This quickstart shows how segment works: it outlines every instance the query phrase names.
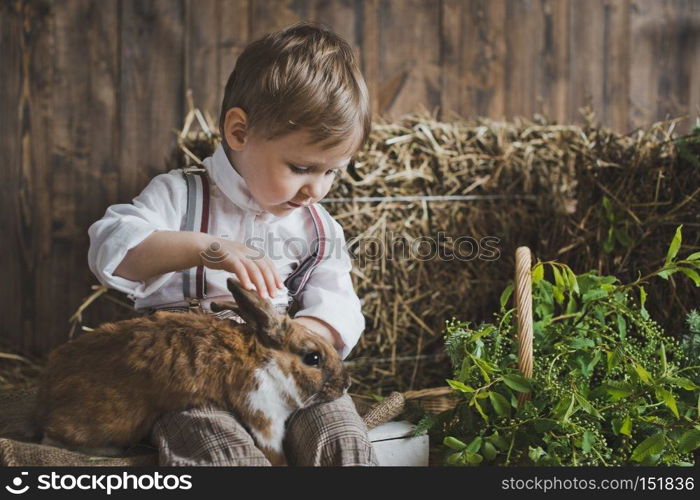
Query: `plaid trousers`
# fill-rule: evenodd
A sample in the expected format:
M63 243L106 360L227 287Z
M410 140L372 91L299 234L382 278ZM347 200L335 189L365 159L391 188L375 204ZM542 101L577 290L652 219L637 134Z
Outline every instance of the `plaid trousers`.
M156 422L150 437L159 452L158 464L162 466L269 466L270 462L256 446L251 436L230 412L210 407L205 407L167 413ZM366 427L358 413L350 396L346 394L336 400L297 411L287 421L284 448L288 464L299 466L373 466L378 464L374 450L368 437Z
M160 466L271 466L270 462L256 446L252 437L231 412L211 407L204 407L166 413L157 420L151 432L151 441L157 447L159 455L158 462ZM338 399L296 411L287 421L284 442L285 455L289 465L300 466L377 466L378 462L365 425L349 395L345 394ZM216 316L237 320L229 315L231 311L224 311Z

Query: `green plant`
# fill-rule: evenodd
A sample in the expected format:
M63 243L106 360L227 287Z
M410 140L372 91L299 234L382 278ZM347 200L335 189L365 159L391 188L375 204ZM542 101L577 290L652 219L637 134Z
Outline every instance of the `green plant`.
M681 336L681 348L686 356L690 359L700 360L700 313L694 309L689 312L686 319L689 331ZM694 382L700 385L700 374L696 370Z
M679 158L696 168L700 168L700 157L697 153L698 149L700 149L700 118L696 119L696 124L688 135L677 138L674 142L678 150Z
M615 247L616 243L624 247L629 248L633 247L635 243L629 233L629 221L621 217L617 214L613 208L609 198L605 195L602 199L602 205L603 219L607 225L607 235L602 247L605 253L612 253Z
M577 275L566 265L556 262L540 262L533 267L534 371L531 380L518 373L515 310L505 308L514 289L510 284L501 296L501 308L494 323L479 325L453 320L447 323L445 342L454 370L454 378L446 381L461 397L455 409L428 417L418 424L421 431L428 429L445 444L448 464L602 465L641 464L693 465L693 451L700 446L700 395L698 358L678 341L666 336L645 309L646 295L642 284L656 275L664 278L681 271L699 285L700 252L678 260L682 232L679 226L662 268L625 285L612 276L600 276L593 272ZM529 399L520 406L517 394L529 394ZM693 315L692 327L698 324Z
M693 309L688 315L686 321L687 321L689 330L691 334L696 335L700 335L700 314L697 310Z

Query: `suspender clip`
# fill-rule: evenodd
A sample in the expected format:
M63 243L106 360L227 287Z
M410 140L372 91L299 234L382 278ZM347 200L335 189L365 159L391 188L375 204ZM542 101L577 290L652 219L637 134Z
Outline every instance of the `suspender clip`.
M202 173L207 173L206 168L202 167L192 166L188 167L186 167L182 169L183 173L195 173L193 174Z
M202 311L203 309L200 300L195 298L189 298L188 301L190 310L197 310Z

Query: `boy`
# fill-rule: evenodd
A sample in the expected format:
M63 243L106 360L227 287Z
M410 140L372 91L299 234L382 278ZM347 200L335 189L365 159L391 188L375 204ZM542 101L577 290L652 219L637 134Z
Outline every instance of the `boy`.
M234 273L244 286L269 299L281 311L286 311L292 295L298 308L295 319L330 342L346 358L364 329L364 318L349 275L351 266L342 229L317 202L327 194L338 171L346 168L369 135L371 117L366 86L348 44L331 31L305 22L265 36L249 45L239 57L226 85L219 125L223 144L203 164L198 176L178 169L155 177L133 203L109 206L104 217L90 227L89 267L104 285L128 293L139 310L195 306L208 310L211 301L230 300L225 278ZM230 413L207 407L166 414L155 424L151 437L159 449L159 465L270 465L245 430ZM299 465L377 465L365 428L348 394L335 401L298 411L287 422L285 449L289 463Z

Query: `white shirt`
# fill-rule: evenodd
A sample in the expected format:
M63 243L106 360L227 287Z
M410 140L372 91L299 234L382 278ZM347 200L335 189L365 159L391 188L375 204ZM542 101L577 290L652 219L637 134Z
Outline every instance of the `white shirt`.
M136 309L185 306L181 272L170 272L147 281L132 281L112 274L129 251L157 230L179 231L187 208L187 186L180 169L155 176L131 204L118 204L110 206L103 217L89 227L90 246L87 259L90 269L104 286L124 292L134 301ZM265 249L283 281L311 252L311 243L316 237L316 230L308 210L300 208L280 217L264 211L253 198L244 180L230 163L220 145L212 156L204 160L210 183L209 234L236 242L252 242L253 246ZM354 290L350 276L351 262L345 246L344 232L338 221L333 220L337 242L332 242L330 255L322 260L298 295L300 308L295 317L306 316L319 318L333 327L339 334L344 344L341 355L344 359L356 344L364 329L365 321L361 311L361 304ZM212 301L232 300L225 281L234 274L226 271L206 269L207 297L200 302L207 310ZM274 306L287 306L291 298L285 287L271 300Z

